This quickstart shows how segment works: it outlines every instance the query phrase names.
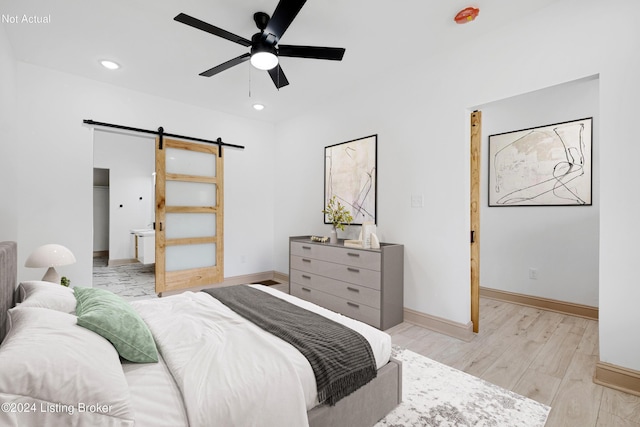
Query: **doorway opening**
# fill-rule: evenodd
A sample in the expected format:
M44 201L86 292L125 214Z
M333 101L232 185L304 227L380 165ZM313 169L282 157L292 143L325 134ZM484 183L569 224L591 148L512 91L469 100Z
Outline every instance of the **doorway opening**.
M93 286L105 288L125 298L155 297L155 261L153 256L143 257L145 248L154 248L153 223L155 219L155 156L154 139L114 131L102 131L95 129L94 134L94 230L93 240L94 250Z
M93 168L93 258L103 258L108 259L109 253L109 169L103 168Z
M482 257L479 265L480 279L480 295L496 299L515 301L542 308L549 307L570 314L597 313L599 282L599 184L600 179L598 126L599 122L599 78L595 75L477 106L482 112L482 131L480 187L481 198L479 202L482 234ZM593 201L592 205L558 206L488 206L489 136L511 131L570 121L587 117L593 117L592 151L593 157L590 169L585 171L592 181L591 197ZM531 151L532 157L538 152Z

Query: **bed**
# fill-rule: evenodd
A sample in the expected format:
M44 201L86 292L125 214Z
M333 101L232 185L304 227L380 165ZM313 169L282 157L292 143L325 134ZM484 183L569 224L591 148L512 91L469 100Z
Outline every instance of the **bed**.
M372 426L401 402L401 363L390 357L390 337L382 332L358 322L265 286L250 284L251 293L288 302L353 329L369 343L376 371L375 378L334 404L319 403L314 372L305 357L295 348L243 318L217 299L203 292L186 292L176 296L125 303L147 328L157 349L157 363L131 363L123 358L147 357L148 347L134 345L124 350L117 342L79 325L94 302L95 293L89 292L86 301L80 292L58 286L43 286L43 282L24 282L17 286L16 269L16 244L3 241L0 245L0 356L0 425L147 426L162 427L226 425L276 426Z

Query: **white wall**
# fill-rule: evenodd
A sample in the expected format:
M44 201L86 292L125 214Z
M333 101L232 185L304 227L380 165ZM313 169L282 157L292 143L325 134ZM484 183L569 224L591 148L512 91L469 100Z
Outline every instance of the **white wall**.
M482 162L481 183L480 284L484 287L593 306L598 306L599 255L599 182L599 141L598 137L599 115L598 79L594 78L569 83L494 102L479 107L482 112ZM490 135L582 118L593 117L592 172L592 206L550 207L488 207L488 139ZM538 280L529 279L529 268L537 268Z
M281 124L278 129L278 158L282 160L276 178L276 204L280 221L276 222L276 270L287 271L287 235L328 232L318 211L322 208L322 147L373 133L379 133L378 172L379 229L384 240L405 243L405 307L467 325L470 319L469 272L469 111L480 105L599 74L600 78L600 193L600 337L602 361L640 370L640 344L635 327L640 321L640 313L636 308L640 295L634 268L640 230L635 226L640 199L630 195L637 167L634 160L640 157L634 113L640 86L635 76L640 75L640 57L629 53L637 50L640 30L632 18L640 13L640 2L562 0L537 13L519 17L512 24L469 42L460 50L421 62L417 56L403 65L402 76L362 75L362 87L331 104ZM425 208L410 208L411 193L425 194Z
M15 63L5 31L4 26L0 26L0 171L8 176L15 176L17 168L16 153L17 147L12 143L15 130L15 115L16 101L15 78ZM0 184L0 225L0 237L0 241L11 240L17 240L17 218L13 211L17 195L15 186L11 181Z
M94 149L93 166L109 170L109 260L124 260L136 258L131 229L151 229L155 214L153 175L155 171L155 138L105 131L95 130L93 144Z
M74 252L77 264L60 268L60 273L68 277L77 285L90 285L92 269L92 201L93 147L92 130L81 123L84 118L149 129L163 126L167 132L211 139L222 137L225 142L246 146L245 151L225 149L225 277L273 270L273 234L274 206L272 196L274 189L273 175L269 166L274 164L274 125L248 120L151 96L16 61L15 84L17 94L15 126L20 132L11 142L16 168L0 169L0 183L15 185L16 203L6 206L8 221L0 223L0 237L17 239L19 250L19 280L40 278L44 272L21 267L31 251L40 245L53 242L65 245Z

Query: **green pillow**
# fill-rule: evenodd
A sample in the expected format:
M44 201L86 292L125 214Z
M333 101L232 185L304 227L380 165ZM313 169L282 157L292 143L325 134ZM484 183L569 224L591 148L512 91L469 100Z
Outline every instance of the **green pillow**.
M76 308L77 324L98 334L110 341L122 358L132 362L143 363L158 362L157 350L152 334L143 320L135 310L124 300L111 292L102 289L92 288L75 287L74 291L77 303Z

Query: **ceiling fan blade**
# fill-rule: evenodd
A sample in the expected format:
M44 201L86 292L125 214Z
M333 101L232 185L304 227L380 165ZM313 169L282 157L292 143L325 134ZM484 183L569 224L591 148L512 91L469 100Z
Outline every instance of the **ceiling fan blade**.
M245 53L245 54L230 60L201 73L200 72L200 76L210 77L223 71L236 65L238 65L246 61L251 57L250 53Z
M239 44L247 47L251 46L251 41L205 22L180 12L174 19L174 20L209 33Z
M279 89L285 86L289 85L289 81L284 74L279 64L277 66L267 71L268 72L273 82L276 86Z
M323 47L305 46L283 45L278 45L278 56L292 57L309 58L341 61L345 52L345 48Z
M306 0L280 0L276 8L271 17L265 30L266 35L271 34L276 37L276 44L288 28L306 2Z

